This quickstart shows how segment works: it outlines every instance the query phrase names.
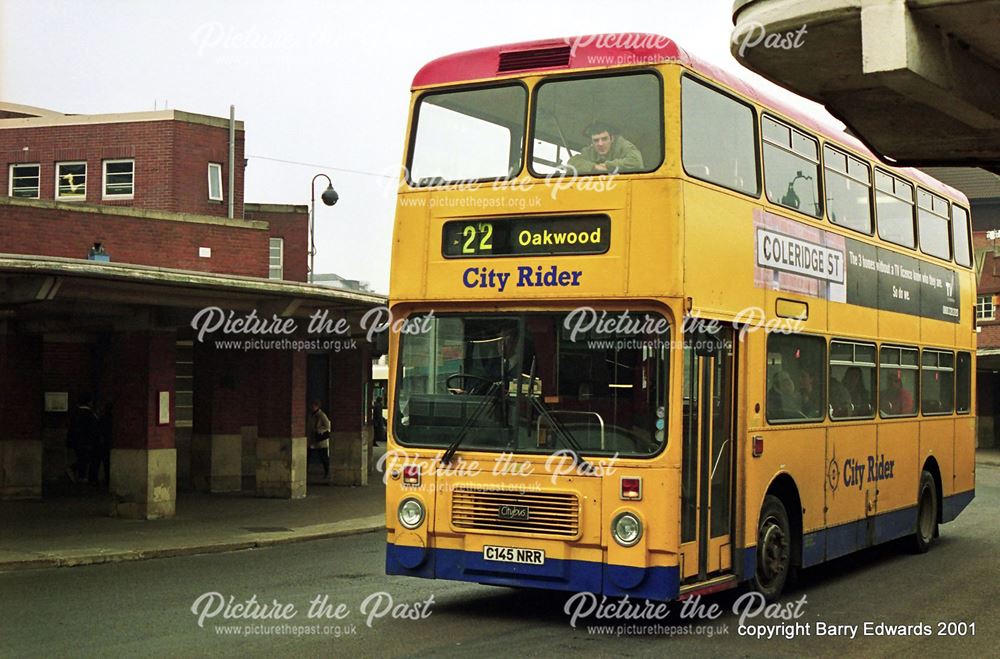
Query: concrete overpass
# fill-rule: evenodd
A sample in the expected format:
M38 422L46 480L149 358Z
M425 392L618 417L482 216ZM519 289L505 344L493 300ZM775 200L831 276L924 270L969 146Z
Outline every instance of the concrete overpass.
M736 0L733 9L734 28L731 50L741 63L771 80L825 106L876 153L897 164L912 166L980 166L1000 174L1000 0Z

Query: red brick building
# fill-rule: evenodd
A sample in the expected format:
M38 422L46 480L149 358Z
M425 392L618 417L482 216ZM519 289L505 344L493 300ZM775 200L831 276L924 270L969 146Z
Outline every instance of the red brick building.
M90 398L93 415L105 415L110 441L110 466L98 466L98 474L109 474L113 514L147 518L173 515L177 488L190 487L217 492L251 489L261 496L299 497L305 495L306 400L318 397L334 419L334 481L351 484L366 477L361 465L368 429L363 398L370 372L367 343L347 353L305 341L304 325L316 311L347 318L356 329L361 313L384 303L382 296L336 291L308 284L308 212L305 206L244 203L244 126L241 122L172 110L108 115L70 115L0 102L0 156L8 181L0 195L0 428L0 498L35 497L66 490L67 470L78 457L66 450L67 429L80 401ZM278 337L275 332L222 337L221 333L198 336L195 319L206 307L244 317L294 321L296 334ZM251 339L301 339L295 348L251 345ZM215 342L218 337L244 340L241 350Z

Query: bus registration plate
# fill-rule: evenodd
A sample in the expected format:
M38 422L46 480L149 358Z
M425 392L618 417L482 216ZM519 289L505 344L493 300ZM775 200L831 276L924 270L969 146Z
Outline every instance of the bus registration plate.
M537 549L531 549L486 545L483 549L483 557L485 560L536 565L544 565L544 551Z

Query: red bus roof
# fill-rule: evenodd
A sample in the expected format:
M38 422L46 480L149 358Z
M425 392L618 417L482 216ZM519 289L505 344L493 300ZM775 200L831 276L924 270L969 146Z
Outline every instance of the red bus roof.
M820 117L804 112L779 98L756 88L745 79L727 70L694 56L667 37L642 33L618 33L559 38L495 46L452 54L434 60L423 66L414 77L412 87L417 88L435 85L510 77L531 73L591 69L602 66L657 64L668 62L676 62L725 85L761 105L784 115L802 127L832 141L841 143L874 160L880 159L858 139L847 133L825 113ZM963 193L916 169L889 167L893 170L902 173L930 190L947 195L967 205L969 201Z

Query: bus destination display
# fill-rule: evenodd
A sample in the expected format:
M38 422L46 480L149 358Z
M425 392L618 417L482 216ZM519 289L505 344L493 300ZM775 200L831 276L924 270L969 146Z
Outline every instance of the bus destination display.
M603 215L586 215L586 216L530 218L516 217L450 221L443 226L442 253L447 258L464 258L530 255L599 254L607 252L610 246L610 219Z

